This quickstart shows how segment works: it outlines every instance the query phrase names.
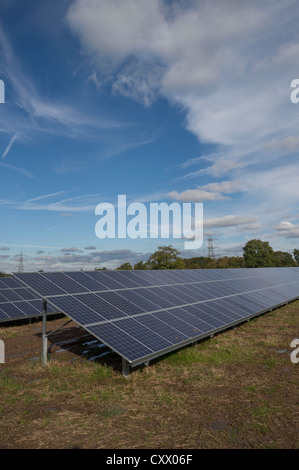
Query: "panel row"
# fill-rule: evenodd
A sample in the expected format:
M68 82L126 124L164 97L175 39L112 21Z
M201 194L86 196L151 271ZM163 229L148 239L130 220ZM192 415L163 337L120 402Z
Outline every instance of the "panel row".
M291 282L295 278L299 278L299 269L293 268L265 268L263 269L210 269L149 271L103 271L52 273L31 273L15 274L18 278L37 292L47 297L60 295L90 292L101 292L115 290L124 290L138 288L144 288L170 286L190 285L190 289L195 288L198 292L203 291L207 294L215 292L215 297L220 296L221 292L229 289L230 293L254 289L258 286L262 288L283 282Z
M198 338L226 328L247 318L298 297L299 293L299 268L266 268L258 269L164 271L114 272L33 273L18 275L21 280L39 293L40 297L48 296L48 303L57 311L62 311L122 356L132 363L157 355Z
M95 323L125 318L143 313L151 313L156 311L197 304L209 301L232 298L238 295L244 294L262 309L273 301L273 305L282 303L286 300L296 297L299 292L299 281L284 285L274 285L261 288L262 282L254 282L250 280L246 285L240 284L233 286L223 281L223 285L217 284L217 288L201 284L201 287L186 285L148 288L96 293L88 293L50 297L48 301L61 311L71 312L70 315L83 326Z
M197 338L209 335L245 320L249 317L271 308L287 300L289 295L294 296L293 291L288 294L269 289L263 295L247 294L239 295L225 299L217 300L189 306L140 315L133 318L125 318L107 323L88 326L87 330L132 363L145 360L151 356L159 355L166 351L191 342ZM298 295L298 284L294 294Z
M231 280L231 284L240 283L246 283L251 279L257 282L275 282L282 278L287 282L295 276L299 275L299 269L293 268L266 268L262 269L231 269L191 270L121 271L60 272L44 273L23 273L14 275L20 280L45 296L51 296L89 292L99 292L108 290L173 285L197 283L208 284L212 285L218 282Z

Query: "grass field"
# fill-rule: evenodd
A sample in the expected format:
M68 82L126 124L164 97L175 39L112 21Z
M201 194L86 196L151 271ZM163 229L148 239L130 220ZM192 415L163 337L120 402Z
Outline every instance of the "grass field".
M131 449L270 448L299 448L299 365L290 361L290 342L299 335L299 300L226 332L152 362L149 366L135 370L127 381L121 374L121 361L117 355L108 351L73 322L52 337L51 352L47 368L41 366L41 322L0 328L0 339L5 341L6 363L0 365L0 448L92 448ZM48 322L48 329L53 330L66 321L61 318Z

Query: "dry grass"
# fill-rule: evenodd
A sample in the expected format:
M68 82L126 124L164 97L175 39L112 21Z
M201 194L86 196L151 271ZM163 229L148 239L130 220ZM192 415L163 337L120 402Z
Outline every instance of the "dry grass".
M0 338L6 342L7 363L0 366L0 448L160 448L299 448L298 423L299 409L298 405L299 365L290 361L290 343L298 335L299 301L286 306L196 345L176 352L133 372L128 381L120 375L120 361L115 354L105 356L97 362L88 362L78 346L60 353L61 347L53 345L48 367L43 368L38 358L41 347L41 323L0 329ZM56 342L82 334L81 329L69 328L54 338ZM65 320L54 320L52 330Z

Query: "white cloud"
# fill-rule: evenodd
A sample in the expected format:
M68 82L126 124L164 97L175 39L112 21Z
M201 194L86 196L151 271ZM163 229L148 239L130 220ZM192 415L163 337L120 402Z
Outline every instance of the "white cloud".
M241 190L242 184L238 181L221 181L223 182L211 183L207 184L202 187L203 189L218 193L228 194L232 194L237 192Z
M265 144L265 150L271 151L275 151L279 150L284 152L293 153L299 153L299 136L289 136L284 139L280 140L276 139L273 139L269 142Z
M265 155L265 145L275 139L282 142L286 150L295 146L297 128L297 109L290 101L290 81L297 75L297 60L299 47L298 10L295 0L261 2L256 0L251 1L217 0L213 2L190 1L186 2L169 2L158 0L75 0L68 11L67 18L71 29L78 38L84 51L89 55L92 63L105 78L111 81L112 90L148 105L159 95L167 97L171 103L179 104L186 112L187 128L197 136L200 141L218 144L222 151L215 154L204 174L221 175L271 157Z
M103 84L102 82L98 80L96 72L95 71L85 80L88 82L93 82L96 87L96 88L100 89L101 88Z
M185 190L180 193L176 191L172 191L168 193L168 196L174 199L178 200L182 202L200 202L220 200L229 199L224 195L236 193L241 190L241 186L240 182L236 181L221 181L223 182L209 183L200 187L199 185L196 189L191 189Z
M81 250L76 247L72 247L70 248L64 248L60 249L61 252L70 253L79 252L83 250Z
M240 215L227 215L227 216L216 218L208 219L204 220L204 228L225 227L232 227L241 225L255 223L256 219L252 217L248 217Z
M224 199L224 197L220 194L207 191L200 189L188 189L190 190L181 191L183 192L179 193L176 191L172 191L168 193L169 194L167 195L173 199L183 202L199 202L212 201Z
M279 235L286 238L299 238L299 224L295 225L292 223L288 221L282 221L276 228L276 229Z

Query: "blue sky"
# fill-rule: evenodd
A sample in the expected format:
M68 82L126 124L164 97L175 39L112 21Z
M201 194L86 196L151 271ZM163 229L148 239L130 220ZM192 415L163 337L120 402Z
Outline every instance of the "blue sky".
M160 245L173 244L185 257L207 255L206 240L210 235L216 239L216 255L240 255L245 242L255 237L269 241L273 248L291 252L299 246L299 161L299 105L291 102L291 81L298 77L299 39L297 2L216 0L212 1L81 0L43 1L2 0L0 7L0 77L5 85L5 103L0 104L0 269L10 272L17 270L19 253L22 249L26 271L46 270L92 269L103 266L113 268L127 261L133 263L145 259ZM184 239L98 239L95 234L95 206L102 202L117 203L118 194L126 194L128 202L204 203L204 244L200 250L184 250Z

